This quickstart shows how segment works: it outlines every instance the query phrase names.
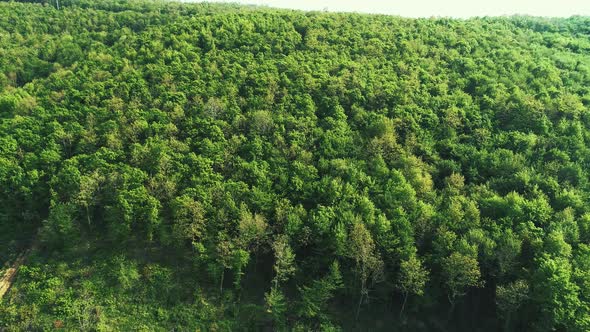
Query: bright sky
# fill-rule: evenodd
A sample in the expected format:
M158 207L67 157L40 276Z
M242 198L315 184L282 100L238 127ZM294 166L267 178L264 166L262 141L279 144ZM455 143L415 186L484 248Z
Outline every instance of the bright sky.
M551 16L568 17L574 15L583 15L590 16L590 0L451 0L236 0L232 1L222 0L208 0L208 2L236 2L244 4L266 5L272 7L308 10L320 10L354 12L391 14L407 17L422 17L441 16L466 18L476 16L493 16L523 14L538 16ZM187 0L189 1L202 2L202 0Z

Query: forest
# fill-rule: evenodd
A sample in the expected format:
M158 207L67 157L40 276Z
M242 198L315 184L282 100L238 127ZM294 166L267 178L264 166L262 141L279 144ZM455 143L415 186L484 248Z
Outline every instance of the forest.
M184 3L159 0L34 0L0 2L0 274L23 252L29 252L8 292L0 300L0 331L590 331L590 17L550 18L518 16L463 19L439 18L414 19L382 15L294 11L232 4Z

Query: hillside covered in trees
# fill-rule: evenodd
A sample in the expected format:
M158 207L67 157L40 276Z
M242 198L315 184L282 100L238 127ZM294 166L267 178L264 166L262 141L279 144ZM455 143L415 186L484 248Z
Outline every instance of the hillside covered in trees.
M0 301L0 331L82 330L89 331L590 331L590 18L555 19L520 17L457 19L408 19L389 16L290 11L232 5L186 4L151 1L77 0L48 1L0 2L0 263L5 267L21 253L34 246L10 290Z

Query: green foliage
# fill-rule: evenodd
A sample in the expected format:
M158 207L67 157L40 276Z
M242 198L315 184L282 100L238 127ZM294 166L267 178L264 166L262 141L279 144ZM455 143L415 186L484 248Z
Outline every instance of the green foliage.
M189 241L194 246L198 249L200 242L198 241L202 240L205 234L205 211L200 203L185 195L175 198L171 205L174 221L175 222L172 226L172 239L179 240L181 245L185 242Z
M299 314L308 319L317 318L322 322L325 322L328 318L326 315L326 308L329 300L333 297L335 292L343 287L343 281L338 262L334 261L330 267L329 273L321 279L314 280L310 286L305 285L298 290L301 292L301 304L299 310Z
M312 13L237 5L136 0L64 0L52 1L0 1L0 260L9 261L36 242L29 262L22 268L14 286L0 304L0 330L237 330L337 331L342 330L590 330L590 282L589 142L590 138L590 22L588 18L551 19L527 17L410 19L380 15Z
M284 295L278 288L272 287L270 291L265 294L265 302L267 313L271 316L276 327L279 331L285 329L285 318L284 316L287 310L287 304L286 299Z
M552 258L545 256L539 259L539 267L534 276L533 292L535 301L539 303L540 313L537 323L540 329L546 329L565 328L569 330L583 330L588 328L588 308L580 301L579 294L579 287L572 279L572 272L571 265L565 258Z
M62 249L67 245L77 240L78 231L76 229L77 225L74 221L73 212L76 210L69 204L57 204L56 206L52 207L47 220L43 222L43 226L41 227L39 235L41 240L52 248L58 249Z
M451 304L454 304L456 298L465 294L466 290L470 287L479 287L483 286L481 279L481 274L477 260L472 257L457 252L453 252L450 256L443 259L441 268L445 284L448 290L448 297Z
M402 261L400 265L400 273L398 283L398 287L403 294L410 294L423 295L426 283L428 280L429 272L422 266L422 262L413 254L409 259Z
M501 316L505 319L505 330L510 331L510 326L511 318L525 302L529 296L529 286L527 282L523 280L517 280L505 285L498 285L496 289L496 303Z
M292 250L288 242L288 239L284 236L279 236L274 242L272 246L274 253L275 261L273 269L275 274L274 279L273 278L275 288L279 286L279 284L288 280L290 276L294 274L296 270L295 263L295 255Z

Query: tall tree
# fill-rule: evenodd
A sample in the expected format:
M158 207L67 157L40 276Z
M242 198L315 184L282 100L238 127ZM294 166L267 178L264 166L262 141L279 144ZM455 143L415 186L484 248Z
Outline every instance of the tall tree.
M356 313L356 319L358 319L361 307L364 301L368 300L370 287L377 282L381 281L383 274L383 263L377 250L371 234L361 221L357 220L352 226L349 236L348 250L350 257L355 261L355 271L359 284L359 298Z
M400 265L400 273L397 284L398 289L402 292L404 299L400 311L400 318L402 315L409 295L412 294L420 296L424 294L425 287L429 277L429 272L424 268L420 259L416 255L412 255L407 259L402 261Z

